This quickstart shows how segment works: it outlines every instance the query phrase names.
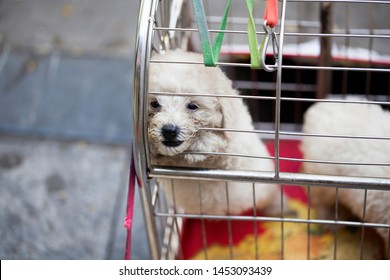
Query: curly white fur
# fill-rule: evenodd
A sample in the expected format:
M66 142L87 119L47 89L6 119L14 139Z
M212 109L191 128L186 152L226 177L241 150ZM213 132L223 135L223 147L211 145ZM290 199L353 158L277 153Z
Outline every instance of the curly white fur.
M204 128L230 128L246 130L253 130L252 119L241 98L224 98L217 95L230 95L235 96L239 93L232 88L232 83L218 67L205 67L199 64L153 63L150 65L149 88L149 117L148 130L152 163L156 165L237 170L252 170L273 171L273 160L244 157L231 157L209 154L210 153L230 153L269 157L266 148L257 135L253 133L239 133L208 130ZM169 201L179 210L187 213L222 214L238 214L243 211L254 207L254 199L257 208L264 208L277 203L278 186L268 184L256 184L255 191L255 198L253 198L253 184L240 182L198 181L199 180L160 179L159 182L163 187ZM203 62L202 55L176 50L153 56L155 60L182 61L190 61ZM156 92L185 93L181 96L152 94ZM216 94L216 97L197 96L192 94Z
M305 159L329 161L369 163L367 162L389 163L385 166L341 165L314 163L303 163L303 172L314 174L390 178L390 140L349 139L314 137L303 137L301 148ZM303 132L308 133L334 135L390 137L390 113L377 105L344 103L316 103L305 113ZM368 190L365 217L366 222L390 224L390 191ZM357 217L363 220L364 191L355 189L339 189L339 202L350 210ZM329 211L334 208L336 189L316 187L312 189L312 202L324 211L323 215L332 215ZM385 228L375 228L387 246L389 237L389 230Z

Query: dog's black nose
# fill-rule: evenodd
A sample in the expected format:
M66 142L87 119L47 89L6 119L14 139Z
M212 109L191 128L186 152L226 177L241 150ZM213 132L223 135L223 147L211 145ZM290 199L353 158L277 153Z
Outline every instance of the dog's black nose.
M166 124L168 125L164 125L161 130L162 135L166 141L172 141L176 140L177 136L179 135L180 131L179 127L176 126L172 124Z

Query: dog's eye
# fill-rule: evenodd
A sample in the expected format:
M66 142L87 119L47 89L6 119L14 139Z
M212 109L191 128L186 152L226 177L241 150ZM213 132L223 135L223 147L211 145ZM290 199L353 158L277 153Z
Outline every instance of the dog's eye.
M150 106L154 109L157 109L161 107L159 106L161 106L157 100L152 101L150 102Z
M187 104L187 108L190 110L196 110L200 107L196 104L191 102Z

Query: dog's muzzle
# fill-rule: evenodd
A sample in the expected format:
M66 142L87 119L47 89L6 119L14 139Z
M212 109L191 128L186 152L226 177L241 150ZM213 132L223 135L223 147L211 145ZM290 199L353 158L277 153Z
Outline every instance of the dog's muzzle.
M180 133L180 128L172 124L166 124L168 125L164 125L161 130L161 135L162 135L164 139L162 142L165 146L172 147L176 147L182 144L184 142L178 140L178 137Z

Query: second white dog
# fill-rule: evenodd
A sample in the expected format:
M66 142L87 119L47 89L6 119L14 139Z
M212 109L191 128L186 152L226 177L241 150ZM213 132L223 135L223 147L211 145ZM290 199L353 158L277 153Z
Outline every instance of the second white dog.
M390 178L390 139L354 139L323 137L303 137L301 148L305 159L322 161L323 163L304 162L302 170L306 173L328 175L338 175L345 176ZM336 135L378 137L390 137L390 112L383 110L379 105L363 104L337 103L333 104L327 103L318 103L309 108L305 115L303 130L305 133L338 136ZM350 210L354 216L371 223L390 224L390 191L368 190L366 200L364 190L339 188L338 197L340 204ZM311 191L313 204L317 206L322 218L333 219L336 199L336 192L334 188L320 187L313 187ZM389 229L377 226L376 230L387 245L389 238ZM357 163L381 163L382 165L361 165ZM329 164L325 162L342 162L355 164Z
M232 87L232 83L218 67L206 67L200 64L189 64L185 62L203 62L202 55L177 50L154 56L152 59L184 63L151 63L149 79L149 117L148 130L152 163L155 165L236 170L250 170L273 171L274 165L265 146L255 133L244 133L220 131L215 129L221 128L247 130L253 130L252 120L248 111L241 98L237 98L238 92ZM159 183L163 186L167 197L177 210L186 213L223 215L228 213L237 214L254 207L261 209L275 207L280 201L278 186L270 184L256 184L254 188L252 183L172 179L159 179ZM228 153L238 155L245 155L250 157L227 156L220 153ZM232 96L227 98L220 95ZM201 96L206 94L215 96Z

